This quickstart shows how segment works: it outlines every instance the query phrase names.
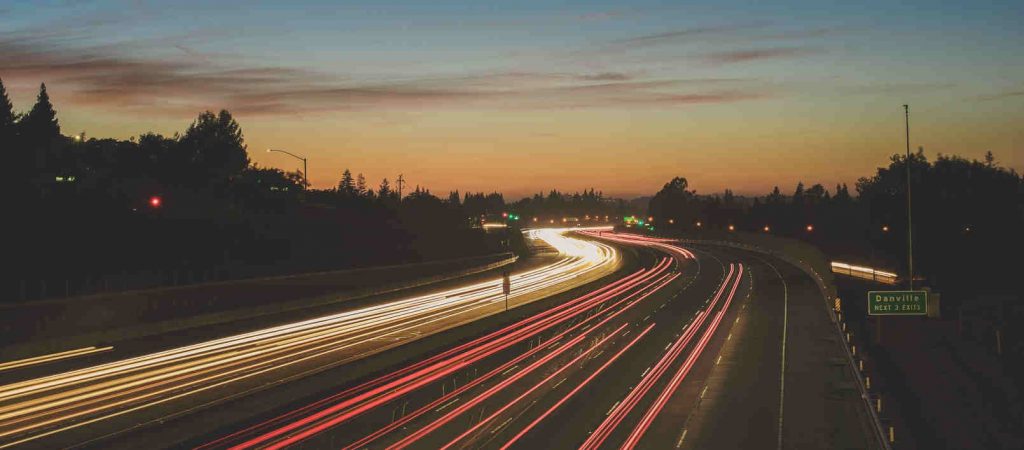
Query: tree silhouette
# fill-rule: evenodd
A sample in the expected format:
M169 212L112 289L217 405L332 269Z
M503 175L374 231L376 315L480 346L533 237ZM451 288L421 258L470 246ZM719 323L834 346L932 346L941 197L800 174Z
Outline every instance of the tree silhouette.
M342 177L339 183L338 190L342 196L351 198L356 196L357 192L355 182L351 172L349 169L345 169L343 173Z
M793 197L792 195L793 204L799 206L804 204L805 198L805 190L804 185L801 180L797 185L794 192Z
M691 222L696 220L700 214L694 198L696 192L688 190L689 185L687 179L683 177L675 177L665 185L650 201L648 208L649 214L656 218L657 222L680 221Z
M448 203L453 206L461 206L460 197L458 190L455 190L450 192L448 200Z
M45 84L41 84L37 100L30 111L19 121L20 133L27 141L31 146L38 146L46 144L51 140L60 136L60 128L56 114L47 92Z
M356 179L355 191L358 195L362 196L366 195L367 191L367 185L366 180L363 174L359 173Z
M200 114L185 132L180 140L179 151L192 176L191 182L195 185L221 185L242 172L250 164L241 128L228 111L222 110L216 115L209 111Z
M14 137L15 133L16 117L13 110L13 106L11 102L1 79L0 80L0 141L5 142L10 142Z
M392 192L390 186L390 184L387 178L384 178L380 184L378 190L378 197L382 199L390 198L392 196Z

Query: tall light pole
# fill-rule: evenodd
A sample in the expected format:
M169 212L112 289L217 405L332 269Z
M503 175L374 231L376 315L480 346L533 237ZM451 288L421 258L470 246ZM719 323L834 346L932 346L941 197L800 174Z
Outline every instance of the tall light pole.
M906 159L905 164L906 168L907 210L907 225L908 247L908 274L909 290L913 290L913 258L912 235L911 184L911 156L909 136L909 106L904 103L905 117L906 143Z
M308 189L309 184L308 179L307 159L284 150L276 149L269 149L268 147L267 151L268 153L273 152L278 152L286 154L291 156L302 161L303 163L303 175L304 189Z

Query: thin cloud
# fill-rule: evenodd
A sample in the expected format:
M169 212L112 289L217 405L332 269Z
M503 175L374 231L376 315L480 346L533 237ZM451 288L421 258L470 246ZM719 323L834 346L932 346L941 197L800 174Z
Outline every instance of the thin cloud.
M704 61L713 64L733 64L760 60L777 59L788 59L804 56L818 52L816 50L804 47L793 47L789 48L776 48L756 49L738 50L708 53L703 56Z
M986 101L999 100L1008 98L1019 97L1024 96L1024 90L1019 90L1017 91L1009 91L997 93L996 94L980 96L978 99L981 101Z
M784 40L797 39L804 39L825 37L842 33L848 31L847 29L831 28L823 28L785 31L774 33L770 33L759 37L758 39Z
M577 78L587 81L624 81L632 79L633 77L627 74L618 72L605 72L601 73L581 75Z
M839 91L849 94L905 94L929 92L939 90L945 90L956 86L952 83L882 83L876 84L842 87Z
M611 44L615 44L631 46L653 45L658 44L677 41L696 36L720 34L727 34L735 32L764 27L764 23L749 23L745 24L738 24L715 26L686 28L678 30L645 35L624 39L612 41Z
M763 92L727 91L720 92L681 94L662 94L643 99L641 100L646 103L657 103L675 105L704 104L731 103L743 101L764 99L773 97L769 93Z
M352 80L342 76L292 68L250 66L231 62L231 58L201 58L189 53L190 47L180 46L177 54L158 60L131 57L111 46L85 48L64 46L45 39L28 42L0 37L0 65L6 78L35 82L44 81L62 90L73 103L129 112L133 114L179 115L192 114L199 110L225 108L244 114L272 114L387 109L441 108L446 107L497 108L603 107L732 102L763 97L764 93L708 90L711 84L736 81L721 79L638 79L639 75L620 72L564 73L502 72L382 81Z

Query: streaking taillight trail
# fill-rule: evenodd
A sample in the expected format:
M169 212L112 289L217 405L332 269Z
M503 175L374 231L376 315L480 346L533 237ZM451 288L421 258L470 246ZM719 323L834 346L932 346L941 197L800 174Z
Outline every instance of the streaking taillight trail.
M183 401L167 407L168 402L204 393L203 403L241 395L332 367L399 344L498 312L504 300L500 278L449 290L350 310L322 317L278 326L38 378L0 386L0 448L17 445L163 404L171 415L194 407ZM564 236L565 230L546 230L533 235L564 252L556 262L512 276L511 297L515 298L549 289L566 289L610 271L617 265L618 255L611 246ZM261 380L243 384L237 383L257 377Z
M656 267L648 271L640 271L611 285L530 317L510 326L401 370L372 381L333 397L337 403L304 417L292 421L232 447L238 449L259 446L278 447L273 443L280 436L285 439L284 445L302 440L329 428L345 422L365 412L424 386L471 363L490 356L515 344L526 340L543 331L574 318L614 297L628 292L658 277L664 277L671 264L670 260L664 258ZM216 446L222 445L225 441L219 440L210 444ZM289 420L302 414L288 413ZM271 423L283 423L288 420L274 419ZM327 402L318 402L321 407ZM313 408L302 408L307 412ZM252 434L252 430L247 430L246 434ZM269 427L259 427L264 431Z
M341 447L345 450L380 447L397 450L428 445L441 448L473 447L473 440L493 435L529 406L527 398L536 398L555 378L572 367L580 367L582 381L517 429L513 427L501 448L508 448L522 439L645 338L649 338L657 323L642 325L626 343L612 337L627 337L629 322L614 321L681 276L671 270L672 260L664 257L648 270L641 270L605 286L468 342L210 443L200 448L285 448L317 437L360 436ZM602 447L608 439L643 404L642 416L632 420L623 448L635 447L699 359L730 306L745 272L743 264L731 264L708 302L702 306L656 362L614 407L583 444L585 449ZM357 418L382 406L408 400L409 396L479 364L486 364L487 372L431 399L398 417L364 435L362 422L379 423L373 418L352 422ZM632 235L584 231L580 233L613 242L650 247L673 256L678 261L697 258L692 251L672 244L672 240ZM528 348L512 347L556 328L562 327L543 342ZM606 359L591 367L581 362L603 353ZM482 414L467 425L461 418L479 409ZM658 383L667 384L655 393ZM492 434L482 435L489 426Z

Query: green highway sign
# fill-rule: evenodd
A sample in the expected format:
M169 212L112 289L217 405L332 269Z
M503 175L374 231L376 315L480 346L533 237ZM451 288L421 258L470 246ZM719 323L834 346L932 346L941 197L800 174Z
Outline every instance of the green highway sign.
M868 315L923 315L927 314L927 291L870 291L868 294Z

